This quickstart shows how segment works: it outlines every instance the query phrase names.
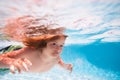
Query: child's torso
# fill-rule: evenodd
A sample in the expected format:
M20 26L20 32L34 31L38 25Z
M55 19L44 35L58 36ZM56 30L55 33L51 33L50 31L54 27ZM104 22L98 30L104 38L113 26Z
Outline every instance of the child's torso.
M47 58L43 60L39 59L41 58L35 55L36 53L31 52L27 51L25 52L23 52L23 54L16 57L19 58L27 58L32 64L33 65L29 67L29 71L32 72L44 72L50 70L54 65L58 63L59 59L58 58L54 59L51 59L47 60Z

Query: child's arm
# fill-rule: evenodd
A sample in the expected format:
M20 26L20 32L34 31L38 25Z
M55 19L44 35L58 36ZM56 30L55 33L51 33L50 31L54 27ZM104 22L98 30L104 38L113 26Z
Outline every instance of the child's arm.
M18 58L18 59L14 57L18 54L20 54L15 51L11 51L13 52L8 52L0 55L0 68L10 68L10 71L13 73L15 73L15 69L19 70L18 71L18 72L22 72L20 71L24 69L26 71L28 71L28 67L27 66L31 65L31 62L25 58Z
M65 64L61 58L60 57L58 64L62 67L70 71L71 72L72 72L72 68L73 68L72 64Z

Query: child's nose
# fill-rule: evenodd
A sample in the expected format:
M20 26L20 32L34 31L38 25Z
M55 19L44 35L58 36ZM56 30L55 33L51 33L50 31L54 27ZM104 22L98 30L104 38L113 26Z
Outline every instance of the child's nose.
M62 50L63 49L59 46L57 46L56 50L60 53Z

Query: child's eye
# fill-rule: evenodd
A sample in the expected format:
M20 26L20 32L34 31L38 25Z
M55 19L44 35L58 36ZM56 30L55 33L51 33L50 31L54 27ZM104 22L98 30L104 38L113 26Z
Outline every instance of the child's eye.
M56 45L56 43L52 43L52 45Z
M63 47L63 45L60 45L60 47Z

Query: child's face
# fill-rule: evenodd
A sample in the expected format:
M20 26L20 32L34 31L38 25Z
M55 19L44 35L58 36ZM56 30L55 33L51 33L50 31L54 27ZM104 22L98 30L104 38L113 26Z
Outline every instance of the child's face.
M54 57L58 57L62 51L63 46L64 46L65 39L66 38L62 37L58 39L47 43L47 47L43 50L46 52L46 55Z

